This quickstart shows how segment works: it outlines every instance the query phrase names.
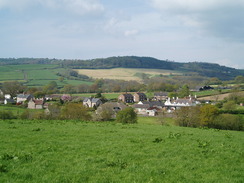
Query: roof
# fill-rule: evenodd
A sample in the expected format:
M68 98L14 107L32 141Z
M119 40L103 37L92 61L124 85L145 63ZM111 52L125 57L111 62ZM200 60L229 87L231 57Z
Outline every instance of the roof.
M86 98L82 101L85 102L92 101L90 102L95 103L99 101L99 100L102 101L98 98Z
M138 93L134 93L140 96L142 96L146 97L147 96L143 93L137 92Z
M165 106L163 105L165 104L160 101L140 101L144 104L148 104L151 106L149 107L158 106Z
M15 103L15 100L13 99L4 99L8 102L6 103Z
M178 99L173 102L177 103L186 104L186 103L191 104L192 102L192 100L188 99Z
M26 98L26 99L30 97L32 97L32 95L30 94L19 94L18 93L17 98Z
M123 109L127 107L124 103L114 102L107 102L105 103L99 107L102 107L104 105L108 105L114 108L115 107L121 107L119 108Z
M34 100L34 103L37 105L43 105L44 103L44 101L42 100Z
M156 107L151 107L146 110L154 110L159 111L160 109Z
M147 109L151 106L148 104L135 104L134 103L133 108L142 108Z
M124 94L122 94L123 96L128 97L133 97L133 95L128 93Z

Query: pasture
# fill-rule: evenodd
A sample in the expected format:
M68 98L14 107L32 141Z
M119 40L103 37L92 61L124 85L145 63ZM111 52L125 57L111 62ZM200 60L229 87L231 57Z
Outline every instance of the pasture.
M58 85L59 86L63 86L67 84L77 85L82 84L86 84L91 85L92 83L93 82L75 80L65 79L63 83L58 80L59 76L57 76L57 73L60 72L65 71L65 69L61 68L60 69L58 65L44 64L24 64L22 65L14 65L0 66L0 83L2 83L6 81L14 81L14 80L25 83L28 86L34 87L38 87L46 85L52 81L56 81Z
M181 75L184 73L177 71L158 69L141 69L121 68L115 68L113 69L76 69L76 71L80 74L86 75L93 78L114 79L125 80L127 81L132 80L141 81L142 79L140 76L143 74L145 74L150 77L154 76L163 75Z
M66 121L10 120L0 121L0 182L43 182L41 183L80 182L102 183L109 182L137 183L146 182L227 182L243 182L244 178L244 136L243 132L215 130L211 129L203 129L185 128L173 126L164 126L149 123L152 118L140 119L138 124L124 125L114 122L94 122Z

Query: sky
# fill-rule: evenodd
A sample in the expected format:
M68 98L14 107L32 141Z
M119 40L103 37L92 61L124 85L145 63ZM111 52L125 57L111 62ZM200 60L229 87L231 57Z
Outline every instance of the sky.
M169 60L179 62L209 62L241 69L244 69L244 0L130 0L0 0L0 58L20 58L24 57L39 58L76 59L85 59L104 58L114 56L148 56L163 60Z

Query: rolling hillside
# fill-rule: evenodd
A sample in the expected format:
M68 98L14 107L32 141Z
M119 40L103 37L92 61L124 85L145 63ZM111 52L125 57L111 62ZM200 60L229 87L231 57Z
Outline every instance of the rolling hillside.
M62 60L58 59L22 58L16 59L12 58L4 59L0 59L0 65L4 66L9 65L17 65L17 66L29 64L46 65L56 65L57 68L68 69L66 68L73 69L102 69L123 68L158 69L170 70L173 72L184 72L190 74L194 73L205 77L216 77L222 80L230 80L234 78L239 75L244 75L244 70L237 69L210 63L196 62L182 63L165 60L160 60L150 57L125 56L123 57L115 57L103 58L88 60Z

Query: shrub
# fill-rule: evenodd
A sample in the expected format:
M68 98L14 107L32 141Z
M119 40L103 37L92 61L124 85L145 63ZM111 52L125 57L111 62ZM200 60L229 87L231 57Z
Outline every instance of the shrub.
M12 112L10 111L0 111L0 119L4 119L2 120L7 119L12 119L16 118Z
M81 104L73 103L67 103L62 109L61 114L61 118L63 119L67 119L84 120L91 120L91 114L89 113L89 109L85 107Z
M211 127L211 124L215 118L219 113L219 111L217 107L213 105L208 104L203 106L200 109L200 126L204 126Z
M129 107L124 109L120 111L119 111L116 118L117 122L125 124L128 123L137 123L137 115L133 109L134 108Z
M214 128L226 130L237 130L239 131L244 130L244 125L240 116L231 114L220 114L213 122L211 127Z
M176 115L175 123L180 126L191 127L196 127L200 126L200 122L199 124L200 118L199 116L200 112L200 107L198 106L195 107L183 107L178 110L177 109L175 113Z

